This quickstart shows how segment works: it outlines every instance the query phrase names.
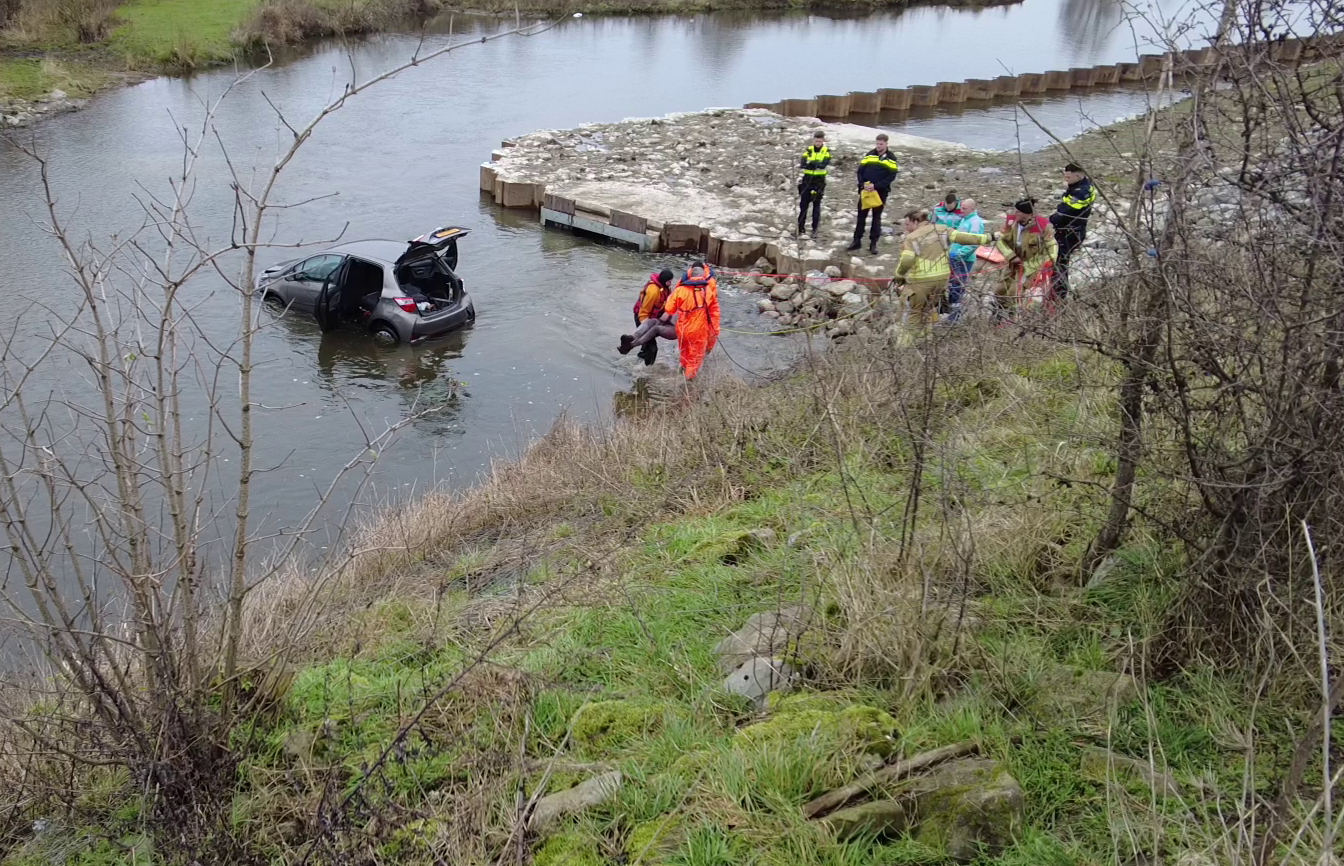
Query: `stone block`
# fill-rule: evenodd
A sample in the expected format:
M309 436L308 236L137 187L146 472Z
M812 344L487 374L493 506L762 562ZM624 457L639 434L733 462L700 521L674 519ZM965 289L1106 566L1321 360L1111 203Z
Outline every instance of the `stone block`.
M1303 52L1303 43L1300 39L1292 37L1273 43L1270 52L1271 59L1279 63L1292 64L1301 60Z
M1140 62L1122 62L1116 64L1116 67L1120 81L1126 83L1130 83L1142 81L1141 66Z
M940 104L959 104L965 102L968 97L969 90L964 82L940 82L937 86L940 91Z
M1119 83L1121 70L1119 64L1095 67L1096 74L1094 83L1097 85L1115 85Z
M480 187L481 191L493 194L497 172L493 165L488 163L480 165Z
M543 206L556 212L572 216L576 211L574 199L547 193L543 202Z
M1095 67L1074 67L1069 69L1071 84L1074 88L1090 87L1096 85L1097 71Z
M1019 76L1005 75L993 79L996 89L998 97L1015 98L1021 93L1021 84Z
M780 105L780 113L785 116L792 117L816 117L818 112L817 101L813 99L784 99Z
M880 110L904 111L909 109L912 104L913 92L908 88L885 88L878 91L881 101Z
M664 252L675 253L699 253L704 240L705 232L703 228L697 225L669 223L664 225L661 238L661 245Z
M1070 71L1065 70L1050 70L1044 73L1044 85L1046 90L1069 90L1072 86L1072 79Z
M781 106L781 102L776 102L772 103L748 103L744 105L744 109L762 109L772 111L776 113L780 113Z
M881 110L881 95L877 92L849 92L849 105L851 113L876 114Z
M965 81L966 92L966 100L980 101L994 99L998 94L998 87L996 81L984 79L969 79Z
M530 208L535 206L538 199L537 192L537 184L525 181L515 181L498 179L495 188L495 199L497 204L507 208Z
M930 107L938 105L941 99L941 90L939 85L914 85L909 88L912 94L912 107Z
M1156 79L1162 71L1164 63L1164 55L1150 54L1140 55L1138 63L1138 80L1147 80Z
M1044 93L1046 89L1045 76L1040 73L1025 73L1018 76L1019 92L1023 95Z
M720 243L718 263L725 267L736 268L743 268L751 266L765 251L765 242L760 240L731 240L724 240Z
M831 118L846 118L850 112L850 99L847 95L820 95L816 97L816 113L818 117Z

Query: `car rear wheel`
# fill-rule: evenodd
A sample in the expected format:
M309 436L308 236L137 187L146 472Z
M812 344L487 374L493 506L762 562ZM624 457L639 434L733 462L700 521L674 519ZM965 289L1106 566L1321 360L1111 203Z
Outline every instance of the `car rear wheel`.
M380 322L371 327L371 332L376 342L383 345L393 345L399 342L399 337L396 331L390 325Z
M465 321L467 325L473 325L476 319L476 312L474 308L474 304L468 305Z

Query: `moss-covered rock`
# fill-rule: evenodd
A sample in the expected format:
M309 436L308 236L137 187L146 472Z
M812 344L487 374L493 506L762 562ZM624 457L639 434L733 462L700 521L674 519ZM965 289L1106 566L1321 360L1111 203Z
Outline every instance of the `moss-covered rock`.
M662 723L664 707L657 702L631 699L604 701L584 705L576 714L572 722L572 740L580 750L591 753L603 753L618 749L635 739L642 737L656 730Z
M1108 671L1093 671L1066 665L1050 665L1036 672L1031 678L1028 708L1041 723L1051 726L1072 727L1104 726L1114 710L1133 701L1138 695L1138 682L1131 676Z
M656 866L667 861L684 843L686 835L686 828L680 817L674 814L661 816L635 826L628 838L625 846L628 862L639 862L648 866Z
M606 862L599 853L596 842L593 838L578 831L569 831L548 837L535 852L533 858L533 866L607 866Z
M1025 818L1025 803L1020 785L999 762L983 759L966 759L946 763L927 775L905 780L892 787L887 798L841 810L823 819L840 840L869 835L890 836L910 832L918 843L966 863L982 855L997 855L1019 838Z
M918 813L916 840L930 847L941 849L954 860L967 862L983 854L994 855L1002 851L1019 838L1025 818L1025 804L1021 787L1002 764L991 760L963 760L945 765L926 782L927 787L916 797Z
M752 744L790 741L807 738L813 738L832 743L838 748L855 748L862 751L886 756L896 747L897 723L888 713L870 706L855 703L840 709L818 706L811 702L800 702L795 705L784 699L777 706L776 713L771 719L742 729L737 735L740 740Z

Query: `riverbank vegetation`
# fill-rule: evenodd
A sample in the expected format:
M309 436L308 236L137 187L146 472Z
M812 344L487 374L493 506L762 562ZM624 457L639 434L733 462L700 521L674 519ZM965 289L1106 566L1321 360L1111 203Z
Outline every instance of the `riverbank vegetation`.
M649 14L820 7L841 10L864 10L911 5L911 0L677 0L476 0L462 5L445 0L163 0L0 0L0 55L24 56L45 55L73 67L90 67L104 73L180 73L248 57L260 56L266 46L289 45L320 37L356 35L415 28L434 16L453 12L492 15L563 16L579 10L588 14ZM16 71L0 65L0 85L14 92L58 89L60 78L44 75L25 87L9 79ZM993 5L1000 1L968 3L964 0L942 0L942 5ZM109 78L90 79L92 88Z
M982 319L915 341L898 329L805 354L795 369L766 383L704 382L621 424L591 429L564 423L473 491L433 494L373 519L321 562L263 558L246 535L221 590L228 614L211 617L190 499L201 467L246 451L245 412L225 401L215 410L231 437L198 447L173 428L176 376L195 369L158 346L184 340L172 300L190 271L213 261L175 250L156 293L90 363L104 378L105 416L91 428L112 443L120 493L96 494L47 447L54 412L0 442L3 530L33 598L59 600L53 563L85 560L68 540L93 502L110 578L124 582L134 616L92 623L31 612L51 667L0 690L0 842L7 863L533 863L539 866L1003 863L1321 864L1338 848L1344 580L1336 551L1344 540L1344 234L1344 91L1337 66L1306 74L1276 61L1258 26L1228 13L1223 26L1250 46L1223 61L1234 88L1195 78L1190 102L1090 138L1130 169L1099 172L1100 205L1122 231L1121 267L1076 291L1059 315L1026 314L1003 328ZM72 271L96 311L113 261L71 247ZM29 475L65 518L52 543L30 522L48 501L12 495ZM248 356L226 350L215 381L247 382ZM266 197L243 185L250 238L262 231ZM171 204L155 225L190 239L189 220ZM243 312L240 341L257 324Z

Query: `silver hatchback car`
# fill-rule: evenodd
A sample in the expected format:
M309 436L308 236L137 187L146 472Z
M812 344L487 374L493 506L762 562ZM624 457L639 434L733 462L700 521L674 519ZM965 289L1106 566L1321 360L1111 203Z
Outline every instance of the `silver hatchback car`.
M365 331L381 342L416 344L474 323L475 308L455 270L458 262L457 241L470 231L460 227L444 227L406 243L382 239L348 242L299 260L291 260L267 268L257 279L257 291L268 301L284 308L313 315L324 332L345 328Z

